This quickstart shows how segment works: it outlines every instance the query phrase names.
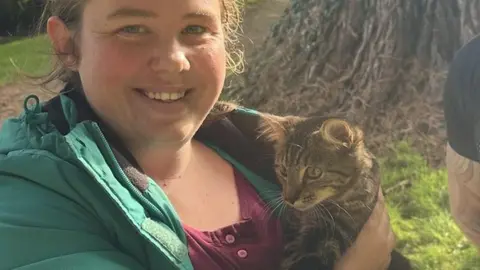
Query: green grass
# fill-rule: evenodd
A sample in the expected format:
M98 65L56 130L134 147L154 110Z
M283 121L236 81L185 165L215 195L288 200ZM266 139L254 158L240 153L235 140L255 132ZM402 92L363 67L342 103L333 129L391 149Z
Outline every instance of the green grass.
M411 180L412 186L404 190L389 193L387 199L392 225L397 237L397 245L402 252L413 261L417 270L471 270L480 269L480 257L476 249L469 243L453 221L449 210L447 184L447 175L445 169L435 170L428 167L424 159L410 148L407 143L399 143L396 148L396 153L393 158L381 159L382 167L382 179L384 188L390 187L401 181Z
M42 75L49 71L51 55L49 42L45 36L40 36L33 38L27 38L14 41L0 45L0 85L15 82L23 79L22 73L26 73L30 75Z

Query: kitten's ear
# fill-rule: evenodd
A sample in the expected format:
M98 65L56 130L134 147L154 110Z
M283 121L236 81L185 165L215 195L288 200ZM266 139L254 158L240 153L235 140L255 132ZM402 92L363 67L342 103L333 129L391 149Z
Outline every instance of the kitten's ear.
M258 130L259 134L258 138L262 138L270 142L277 144L283 144L284 141L289 129L296 123L301 119L299 117L291 116L279 116L268 114L262 114L261 119Z
M347 121L339 119L332 118L326 120L322 125L318 131L314 132L315 135L320 135L326 141L333 144L338 146L342 146L348 148L354 148L358 146L363 143L364 136L362 131L357 127L349 124Z

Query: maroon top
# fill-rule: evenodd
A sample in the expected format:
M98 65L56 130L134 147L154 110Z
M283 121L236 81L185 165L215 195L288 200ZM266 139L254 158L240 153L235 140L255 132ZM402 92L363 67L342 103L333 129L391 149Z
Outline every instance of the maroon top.
M244 177L241 173L235 170L235 179L237 187L240 205L240 209L242 220L238 223L219 229L215 231L207 232L197 230L184 224L184 229L186 233L189 249L189 254L195 270L210 270L243 269L256 270L254 269L271 270L278 270L283 247L282 244L282 233L280 223L271 212L266 212L267 206L259 196L254 188Z

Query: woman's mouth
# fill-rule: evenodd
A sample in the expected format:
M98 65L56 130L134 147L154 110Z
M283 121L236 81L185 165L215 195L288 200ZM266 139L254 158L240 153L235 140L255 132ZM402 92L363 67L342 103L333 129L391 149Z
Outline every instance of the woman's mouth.
M184 91L168 92L154 92L148 91L141 89L135 89L143 94L150 99L165 102L174 102L182 99L187 95L190 90L190 89Z

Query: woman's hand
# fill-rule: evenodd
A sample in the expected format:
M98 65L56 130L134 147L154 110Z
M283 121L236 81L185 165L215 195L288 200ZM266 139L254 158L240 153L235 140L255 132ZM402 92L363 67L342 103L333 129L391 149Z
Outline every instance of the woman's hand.
M370 217L359 234L356 240L343 257L335 266L334 270L384 270L388 268L391 259L390 255L395 245L395 237L390 225L389 217L382 192L380 189L379 194L378 201Z

